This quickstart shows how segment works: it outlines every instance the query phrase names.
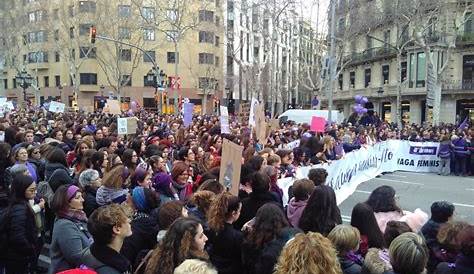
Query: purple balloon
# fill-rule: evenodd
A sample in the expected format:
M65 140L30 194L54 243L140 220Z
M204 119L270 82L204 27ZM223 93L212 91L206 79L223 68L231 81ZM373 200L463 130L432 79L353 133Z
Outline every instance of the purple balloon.
M368 101L369 101L367 97L363 97L360 102L361 104L366 105L364 104L368 103Z
M363 97L362 95L355 95L354 98L356 103L359 104Z
M368 112L367 108L362 108L361 111L361 113L367 113Z
M138 105L136 101L132 101L131 104L131 109L133 112L137 112L138 110Z
M135 116L134 115L134 113L132 109L129 109L127 113L129 117Z

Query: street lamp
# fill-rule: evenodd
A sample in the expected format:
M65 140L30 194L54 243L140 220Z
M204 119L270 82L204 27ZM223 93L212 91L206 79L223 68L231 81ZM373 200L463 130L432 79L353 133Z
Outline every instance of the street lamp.
M18 84L23 90L23 99L25 104L26 104L28 100L27 101L26 89L32 85L33 81L33 77L29 74L27 73L25 69L24 69L16 75L15 79Z
M162 88L167 75L157 66L155 66L148 72L147 77L147 82L152 82L154 83L155 91L155 98L159 98L157 100L156 99L157 103L158 112L162 113L162 97L158 95L158 91L159 87Z
M60 84L58 87L59 93L59 100L57 101L62 102L62 93L63 85Z
M383 109L383 105L382 98L384 91L382 87L379 87L379 89L377 91L379 98L380 110L379 114L379 118L383 121L384 121L384 117L382 117L383 113L382 115Z

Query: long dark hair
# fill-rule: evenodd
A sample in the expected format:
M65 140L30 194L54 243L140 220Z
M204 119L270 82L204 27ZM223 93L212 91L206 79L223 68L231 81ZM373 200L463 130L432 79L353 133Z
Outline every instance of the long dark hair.
M47 159L50 164L54 163L58 163L63 165L66 169L68 167L66 159L66 155L62 149L57 147L55 147L48 155Z
M321 233L325 236L337 225L342 223L340 211L337 205L335 193L331 187L325 185L321 185L316 187L310 197L299 221L299 226L303 231L307 232L309 231Z
M359 230L360 234L366 236L368 239L368 244L369 248L385 248L385 243L382 232L380 230L378 225L373 211L371 207L365 203L359 203L354 206L352 211L351 218L351 225Z
M133 156L133 152L136 152L132 149L126 149L123 153L121 158L124 165L131 170L135 170L136 166L136 163L133 163L132 160ZM138 152L137 155L138 157Z
M19 174L13 177L13 181L11 186L11 190L7 212L10 212L10 209L15 205L20 204L24 205L27 209L27 211L30 216L34 216L34 213L31 207L30 207L28 199L25 196L25 191L30 185L34 183L33 179L27 175Z
M245 243L259 249L263 247L263 245L269 242L279 235L283 228L289 227L289 224L283 211L277 204L273 203L269 203L262 205L258 210L256 214L255 221L252 231L246 236Z
M102 175L102 165L104 161L105 153L100 151L96 151L92 154L91 158L92 168L96 170Z
M395 197L395 191L393 187L384 185L373 190L366 202L373 210L375 212L386 212L397 211L401 213L402 211L397 204Z

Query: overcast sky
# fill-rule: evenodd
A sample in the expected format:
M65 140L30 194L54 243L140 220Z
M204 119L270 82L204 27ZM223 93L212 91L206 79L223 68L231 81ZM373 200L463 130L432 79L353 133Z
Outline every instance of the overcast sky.
M317 27L320 32L327 33L327 13L330 0L301 0L302 7L299 11L303 16L305 18L312 21L313 27Z

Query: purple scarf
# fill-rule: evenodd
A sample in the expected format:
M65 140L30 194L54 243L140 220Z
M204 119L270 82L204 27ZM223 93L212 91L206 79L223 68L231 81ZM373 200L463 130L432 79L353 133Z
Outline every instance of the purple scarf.
M83 222L87 223L87 218L85 212L82 210L77 210L68 209L58 212L58 217L68 219L74 222L80 221L78 222Z

